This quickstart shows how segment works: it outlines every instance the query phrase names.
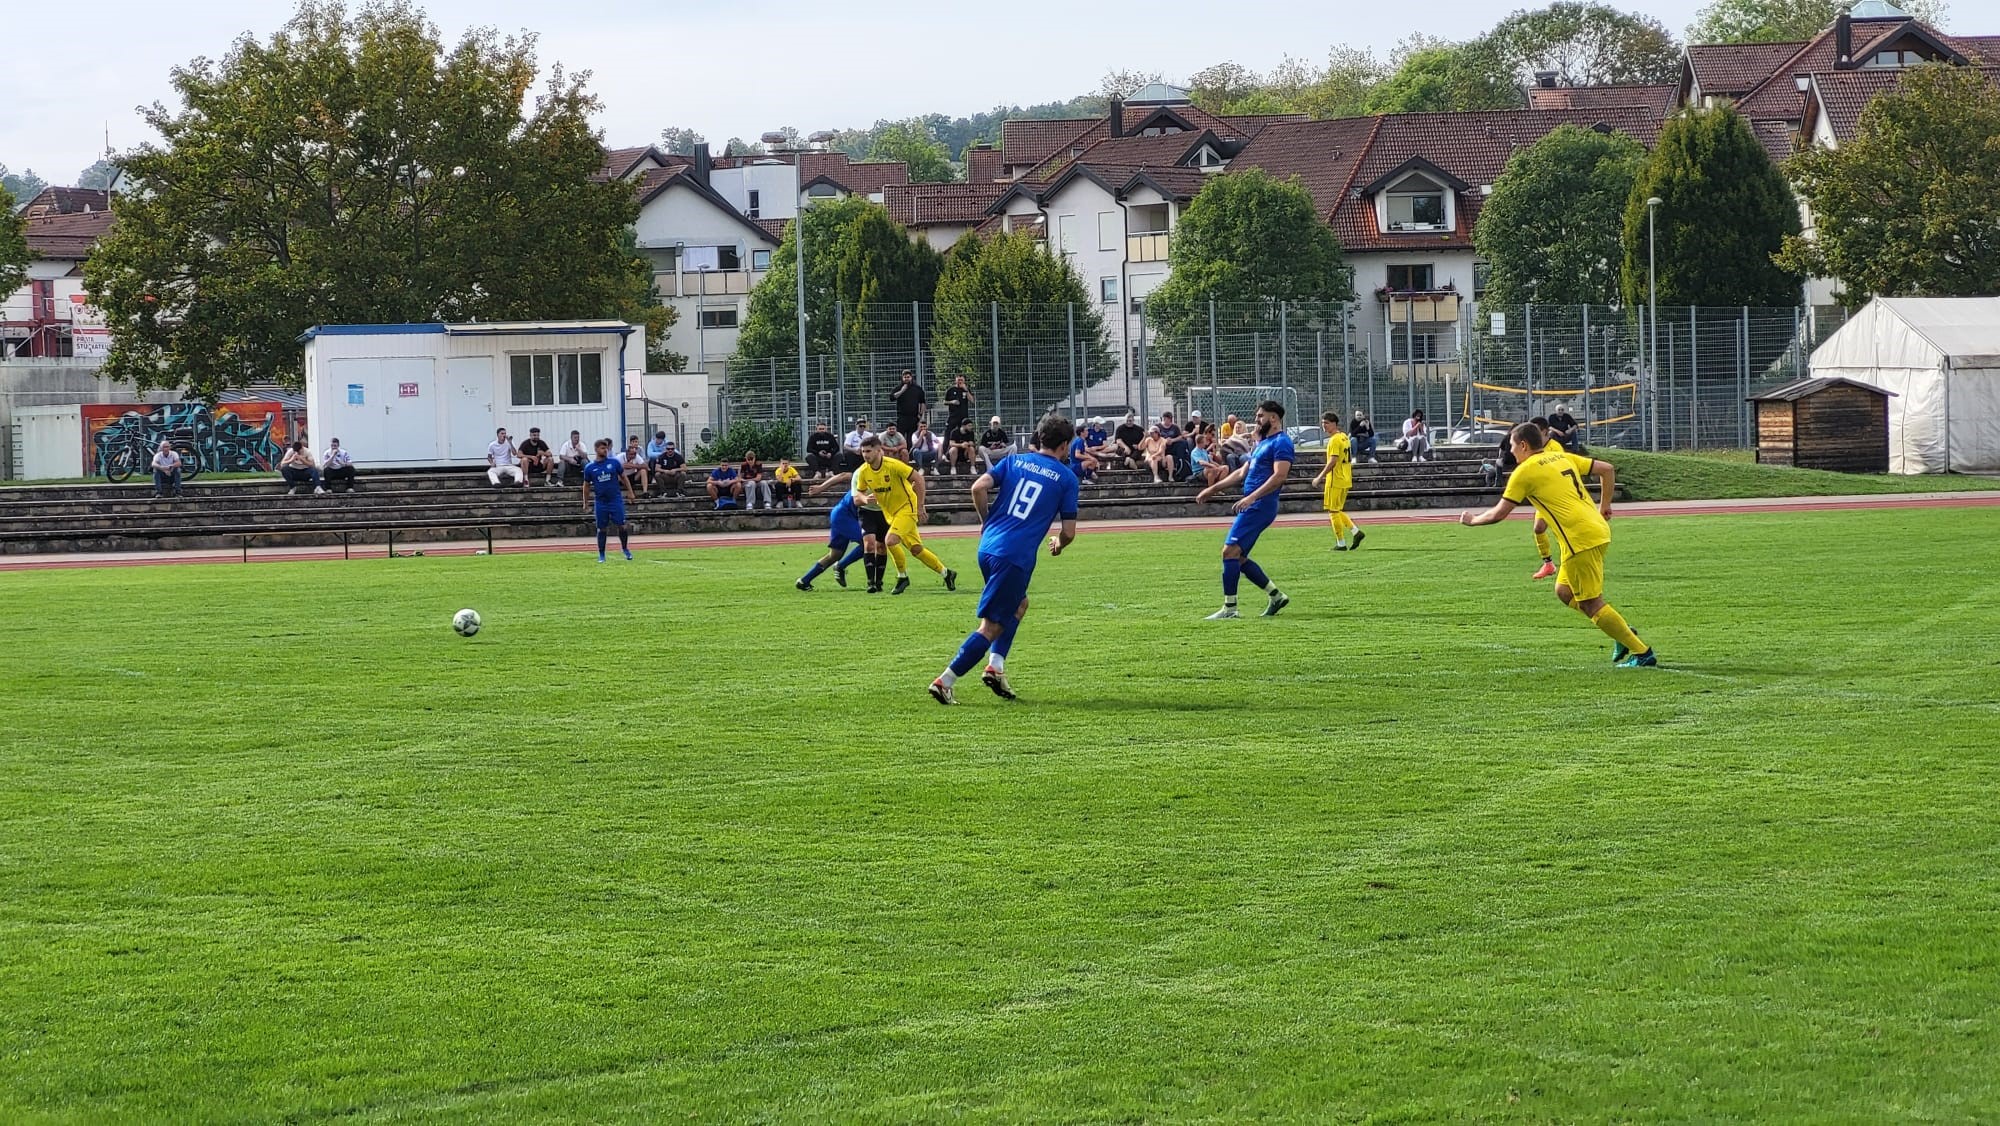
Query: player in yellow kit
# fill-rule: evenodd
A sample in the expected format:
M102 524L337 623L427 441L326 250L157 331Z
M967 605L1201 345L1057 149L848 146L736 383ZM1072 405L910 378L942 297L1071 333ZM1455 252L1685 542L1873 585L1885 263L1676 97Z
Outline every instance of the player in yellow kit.
M902 461L885 456L879 438L862 441L863 464L854 471L854 488L861 505L864 531L878 532L889 554L895 557L898 567L898 580L891 594L902 594L910 585L903 554L905 548L942 577L948 590L955 590L956 573L924 546L918 529L925 515L925 485L923 476ZM870 508L880 513L879 521L868 516ZM880 578L875 578L871 585L880 588Z
M1323 500L1336 539L1335 550L1358 548L1365 535L1344 512L1347 497L1352 485L1353 473L1351 440L1342 427L1339 414L1328 410L1322 414L1322 427L1327 436L1325 464L1313 484L1323 487ZM1351 544L1348 534L1352 531Z
M1462 512L1460 522L1469 527L1504 521L1521 503L1532 504L1562 549L1563 559L1555 580L1557 598L1581 612L1614 641L1613 662L1621 667L1651 667L1657 663L1653 649L1633 632L1620 613L1604 599L1604 562L1611 536L1609 527L1616 468L1606 462L1566 453L1531 422L1514 427L1510 446L1519 464L1510 477L1501 500L1484 513ZM1602 494L1593 505L1582 481L1585 476L1598 476Z

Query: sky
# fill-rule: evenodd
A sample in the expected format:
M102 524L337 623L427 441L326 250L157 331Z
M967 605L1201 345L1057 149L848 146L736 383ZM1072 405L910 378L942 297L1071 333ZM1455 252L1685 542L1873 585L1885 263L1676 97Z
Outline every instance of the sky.
M594 0L572 6L511 0L419 0L449 42L470 25L538 34L540 62L593 73L591 86L605 105L597 121L611 147L649 143L667 126L693 127L715 145L790 125L807 133L935 112L965 116L998 106L1057 101L1096 90L1111 70L1160 71L1171 81L1221 60L1264 71L1289 54L1318 62L1335 43L1372 48L1380 58L1413 31L1448 38L1470 38L1525 1L1437 0L1419 7L1275 0L1153 0L1141 5L1075 4L1018 9L936 0L724 0ZM265 39L290 16L292 4L267 0L102 0L90 5L0 0L0 164L67 185L110 144L117 150L153 139L134 107L172 98L169 71L199 56L221 57L245 31ZM1645 0L1632 6L1682 34L1702 0Z

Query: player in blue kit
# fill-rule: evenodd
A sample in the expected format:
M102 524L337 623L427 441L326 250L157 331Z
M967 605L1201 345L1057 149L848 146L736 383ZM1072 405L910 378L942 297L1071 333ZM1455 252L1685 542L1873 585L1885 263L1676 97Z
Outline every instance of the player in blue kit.
M1061 518L1060 534L1048 538L1049 554L1056 557L1076 538L1079 480L1065 463L1074 434L1073 423L1059 415L1043 419L1035 436L1036 451L1011 455L996 463L972 485L971 496L984 524L977 558L985 582L977 609L980 625L964 641L956 657L930 687L930 694L941 704L954 705L953 685L986 658L983 682L1003 700L1016 698L1005 675L1005 660L1028 604L1027 592L1039 551L1052 523Z
M1267 592L1268 602L1262 616L1275 616L1290 600L1249 557L1259 537L1271 525L1279 512L1279 496L1295 458L1293 442L1284 429L1284 406L1276 400L1265 400L1256 407L1255 420L1258 442L1235 472L1199 492L1196 501L1206 501L1215 493L1241 481L1243 495L1231 509L1237 515L1223 546L1223 609L1208 616L1208 620L1238 619L1237 592L1240 576Z
M837 584L844 588L846 584L845 570L862 557L864 536L853 491L850 487L830 511L828 550L794 585L799 591L813 591L812 580L830 568L834 569ZM843 474L810 490L816 494L828 486L850 479L850 475ZM841 554L846 548L846 558Z
M628 499L634 499L622 462L611 455L613 444L610 439L600 439L595 443L596 459L585 465L583 472L583 497L586 509L594 511L599 563L605 562L608 526L616 525L624 557L630 561L633 557L629 545L629 527L625 506Z

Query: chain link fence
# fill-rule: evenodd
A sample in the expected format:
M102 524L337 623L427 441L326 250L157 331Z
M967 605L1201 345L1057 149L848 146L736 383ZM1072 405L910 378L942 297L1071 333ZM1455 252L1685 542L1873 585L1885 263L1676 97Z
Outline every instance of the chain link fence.
M972 396L971 421L981 431L996 415L1010 434L1021 434L1050 410L1085 418L1200 410L1211 419L1252 409L1259 398L1278 398L1293 426L1310 426L1328 409L1346 419L1361 410L1386 434L1421 409L1435 432L1483 442L1497 426L1565 407L1585 424L1593 444L1662 449L1748 448L1755 442L1747 396L1807 375L1810 350L1847 319L1844 309L1662 307L1655 323L1646 310L1601 306L1500 306L1441 293L1391 295L1343 304L1218 304L1169 321L1140 302L1087 305L991 304L838 311L834 345L809 350L802 375L796 353L728 359L716 412L721 427L738 418L825 423L838 432L863 417L877 430L897 413L890 395L907 369L925 390L933 429L945 427L945 391L962 375Z

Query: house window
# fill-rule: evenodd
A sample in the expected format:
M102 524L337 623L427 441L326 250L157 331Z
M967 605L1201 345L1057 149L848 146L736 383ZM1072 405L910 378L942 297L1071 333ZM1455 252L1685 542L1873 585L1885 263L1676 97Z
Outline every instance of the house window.
M1486 289L1490 282L1491 264L1484 261L1475 261L1473 265L1473 295L1475 301L1483 299Z
M1421 175L1411 175L1399 183L1388 195L1387 206L1388 227L1391 231L1440 229L1445 225L1444 188Z
M1432 288L1432 264L1413 264L1411 265L1388 265L1387 270L1387 286L1391 291L1400 292L1427 291Z
M724 272L734 272L742 269L740 248L735 245L717 246L689 246L681 253L681 269L685 272L717 271Z
M759 272L770 270L771 250L753 250L752 255L752 270Z
M1097 216L1099 232L1099 251L1119 251L1123 233L1123 225L1118 212L1099 212Z
M1061 253L1070 254L1076 251L1076 215L1059 215L1058 220L1058 249Z
M1100 294L1101 302L1105 304L1116 304L1119 299L1119 279L1114 276L1100 278Z
M746 217L755 219L760 217L761 205L761 191L756 189L750 189L747 193Z
M1436 333L1411 333L1398 331L1391 334L1391 360L1395 363L1436 363L1445 357L1444 340Z
M727 272L741 271L742 267L742 261L739 247L734 245L716 246L718 269Z
M732 306L727 308L703 309L699 311L699 327L703 329L726 329L738 327L738 310Z
M1902 68L1915 66L1926 60L1915 51L1907 50L1886 50L1875 53L1862 63L1865 68Z
M601 353L518 354L510 356L510 403L516 407L571 405L597 405L603 402L603 357Z

